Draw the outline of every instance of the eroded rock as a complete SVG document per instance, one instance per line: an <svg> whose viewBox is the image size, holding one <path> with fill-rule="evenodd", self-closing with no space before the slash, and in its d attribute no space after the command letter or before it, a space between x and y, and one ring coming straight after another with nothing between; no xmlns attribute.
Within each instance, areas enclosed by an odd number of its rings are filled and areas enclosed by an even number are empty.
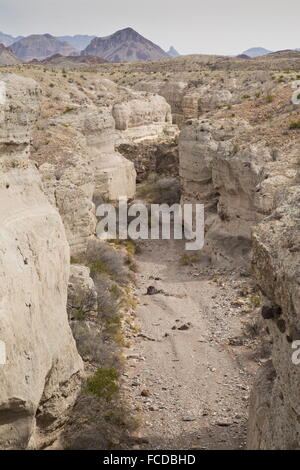
<svg viewBox="0 0 300 470"><path fill-rule="evenodd" d="M0 448L5 449L22 449L41 446L44 432L54 429L63 423L68 409L74 403L80 383L80 373L82 366L68 322L66 310L67 288L69 273L69 250L62 222L57 210L51 206L42 190L40 175L35 166L28 160L31 127L36 118L38 106L38 91L35 82L12 75L0 74L0 81L5 90L0 105L0 140L1 144L0 163L0 212L1 216L0 291L0 338L6 345L6 363L0 367Z"/></svg>

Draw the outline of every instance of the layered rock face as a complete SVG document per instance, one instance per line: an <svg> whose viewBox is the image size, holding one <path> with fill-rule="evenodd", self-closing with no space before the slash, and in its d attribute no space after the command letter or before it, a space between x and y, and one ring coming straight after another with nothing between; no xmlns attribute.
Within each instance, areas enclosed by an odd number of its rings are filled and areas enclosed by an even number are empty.
<svg viewBox="0 0 300 470"><path fill-rule="evenodd" d="M172 120L170 107L162 96L154 95L143 99L134 99L130 101L114 105L113 114L116 124L116 129L124 131L128 129L151 124L154 123L171 123Z"/></svg>
<svg viewBox="0 0 300 470"><path fill-rule="evenodd" d="M182 130L179 143L180 157L180 173L183 191L182 202L196 202L205 204L206 219L205 223L206 237L204 253L209 255L213 263L230 267L248 266L251 258L254 275L264 300L262 315L272 340L272 358L260 370L253 387L250 402L248 441L248 449L292 449L300 447L300 411L299 388L300 383L299 352L300 329L299 250L299 218L300 214L299 169L300 148L296 132L288 129L289 123L298 119L297 107L290 104L293 89L272 90L270 102L277 100L276 108L272 109L262 101L255 104L259 112L252 110L252 103L236 105L234 115L241 111L240 117L225 117L226 111L217 111L208 119L194 120ZM264 83L264 75L261 71L261 78Z"/></svg>
<svg viewBox="0 0 300 470"><path fill-rule="evenodd" d="M250 251L252 228L267 215L271 213L277 202L277 196L283 187L292 184L296 177L297 169L297 155L295 151L291 150L276 161L274 155L274 149L267 146L266 142L247 144L247 135L253 134L254 130L246 121L234 119L219 119L215 121L204 120L200 122L196 121L182 130L179 143L180 171L183 191L182 203L195 202L204 203L206 212L206 248L214 262L231 264L233 257L236 264L242 264L246 261Z"/></svg>
<svg viewBox="0 0 300 470"><path fill-rule="evenodd" d="M82 109L51 120L54 129L50 141L47 146L41 148L39 158L44 190L52 204L57 207L62 217L71 251L71 255L76 258L85 253L88 242L95 234L96 223L95 204L104 200L116 200L123 195L131 199L135 192L135 182L136 176L134 165L115 150L115 123L110 110L105 108L98 109L91 105ZM52 147L55 156L53 160L49 160L49 151Z"/></svg>
<svg viewBox="0 0 300 470"><path fill-rule="evenodd" d="M241 78L227 77L213 78L208 82L202 79L191 81L176 80L158 81L143 81L139 82L135 85L135 89L159 94L164 97L171 107L173 123L181 127L190 119L197 119L206 112L213 111L217 108L227 107L233 104L241 102L247 96L252 96L258 88L267 93L270 86L271 76L267 73L260 71L248 75L247 82Z"/></svg>
<svg viewBox="0 0 300 470"><path fill-rule="evenodd" d="M38 447L42 444L44 433L53 431L64 422L66 412L75 400L79 385L82 366L68 322L66 308L69 267L69 250L62 221L56 209L51 206L42 190L41 180L35 165L28 160L31 127L36 118L38 103L38 93L36 85L32 80L1 74L0 79L1 90L0 97L0 140L1 144L0 171L1 252L0 257L0 339L6 344L6 363L0 366L0 447L4 449Z"/></svg>
<svg viewBox="0 0 300 470"><path fill-rule="evenodd" d="M179 81L177 82L169 81L171 82L164 82L160 81L148 82L143 81L136 84L135 87L138 91L144 91L152 93L156 93L164 97L170 106L171 106L172 118L173 123L176 124L181 125L186 117L183 114L182 104L183 100L188 88L188 83Z"/></svg>
<svg viewBox="0 0 300 470"><path fill-rule="evenodd" d="M121 197L133 198L136 187L136 174L134 163L126 159L116 148L121 143L129 144L146 140L169 139L178 132L177 126L171 125L171 115L170 106L163 97L135 92L118 86L109 80L104 79L93 82L93 93L74 95L74 104L66 93L60 95L63 111L40 121L34 137L34 158L38 163L43 179L44 189L52 204L58 208L63 220L71 250L71 255L77 258L85 252L89 238L94 237L96 223L95 206L105 200L116 201ZM48 114L48 102L45 100L44 106ZM45 127L49 130L45 139Z"/></svg>
<svg viewBox="0 0 300 470"><path fill-rule="evenodd" d="M300 402L299 395L300 379L299 360L300 320L300 288L299 284L300 274L299 268L300 264L300 186L294 186L285 190L285 200L266 221L259 225L255 230L253 238L253 268L259 285L266 298L266 305L263 312L268 327L273 340L272 360L262 368L257 378L252 392L250 406L250 417L248 435L248 449L300 449Z"/></svg>
<svg viewBox="0 0 300 470"><path fill-rule="evenodd" d="M172 126L172 122L171 107L162 96L145 94L134 94L131 100L115 104L112 111L112 114L116 124L117 136L117 144L132 142L141 142L147 140L153 140L165 136L175 136L178 132L177 126Z"/></svg>
<svg viewBox="0 0 300 470"><path fill-rule="evenodd" d="M87 154L85 158L89 160L93 169L95 181L93 195L96 199L100 197L110 200L116 200L120 197L124 197L132 198L135 192L135 181L136 175L134 165L117 152L115 150L116 139L115 122L110 108L103 108L97 109L94 105L84 109L82 109L74 115L73 113L62 118L62 122L70 124L79 132L84 135L86 142L86 150Z"/></svg>
<svg viewBox="0 0 300 470"><path fill-rule="evenodd" d="M70 247L72 256L77 256L84 253L89 239L95 232L96 223L95 212L95 207L92 201L94 193L95 181L94 174L90 165L83 159L81 153L72 155L72 164L65 162L58 171L57 166L46 163L41 165L39 169L43 179L43 188L45 193L53 205L57 207L61 215Z"/></svg>
<svg viewBox="0 0 300 470"><path fill-rule="evenodd" d="M156 95L151 96L147 96L143 99L134 99L128 102L116 104L113 109L113 114L116 124L116 129L121 130L125 130L132 127L137 127L158 122L165 123L171 123L171 111L170 107L164 99L163 97Z"/></svg>
<svg viewBox="0 0 300 470"><path fill-rule="evenodd" d="M141 82L136 85L136 89L155 92L164 97L171 106L173 122L181 126L189 119L197 118L205 111L233 102L233 97L231 91L224 89L219 89L219 86L209 85L201 85L197 86L181 81L176 82L172 81L168 82L156 82L155 86L150 82Z"/></svg>

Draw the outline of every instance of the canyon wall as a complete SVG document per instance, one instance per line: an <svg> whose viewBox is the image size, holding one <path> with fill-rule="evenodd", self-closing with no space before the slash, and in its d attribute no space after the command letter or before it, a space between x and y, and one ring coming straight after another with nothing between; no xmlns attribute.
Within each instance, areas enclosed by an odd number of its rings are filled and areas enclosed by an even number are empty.
<svg viewBox="0 0 300 470"><path fill-rule="evenodd" d="M196 202L205 204L206 218L205 224L206 238L204 251L215 265L233 268L245 266L248 270L251 260L254 275L263 300L261 312L273 345L271 359L262 366L258 374L251 393L249 416L248 449L294 449L300 447L300 401L299 396L300 374L299 364L291 359L296 347L294 341L300 341L299 232L300 203L299 180L299 166L300 150L298 138L292 131L283 131L286 138L282 139L282 126L291 119L288 114L283 118L278 116L273 124L272 135L269 142L260 136L270 131L266 127L263 131L245 119L226 118L221 114L213 118L193 121L182 130L179 142L180 172L183 192L182 202ZM294 111L287 102L284 106L285 111Z"/></svg>
<svg viewBox="0 0 300 470"><path fill-rule="evenodd" d="M87 95L79 94L73 97L74 102L61 93L59 102L63 102L64 110L48 116L49 103L47 98L43 105L47 110L47 118L40 121L34 136L34 148L33 159L37 161L43 180L44 190L52 204L57 207L62 217L71 251L71 255L77 258L85 253L89 240L94 237L96 224L95 210L97 205L104 201L116 201L121 197L134 198L136 186L136 171L133 162L127 159L116 149L119 144L132 144L146 140L171 139L178 131L176 126L172 126L170 106L163 97L134 91L121 87L106 79L94 81ZM45 141L45 126L49 131Z"/></svg>
<svg viewBox="0 0 300 470"><path fill-rule="evenodd" d="M67 412L74 402L78 391L82 366L68 322L66 308L69 267L69 250L62 221L56 209L51 206L42 190L41 178L35 166L29 159L30 132L38 111L38 91L35 81L1 73L0 78L0 143L0 211L1 215L0 284L0 338L6 345L6 361L0 368L0 448L5 449L22 449L41 445L44 433L53 431L63 423Z"/></svg>
<svg viewBox="0 0 300 470"><path fill-rule="evenodd" d="M262 309L262 313L272 338L273 345L271 361L264 365L256 379L252 392L250 404L250 415L248 437L248 449L300 449L300 401L299 397L300 377L299 351L300 327L300 186L296 185L285 189L285 195L284 200L268 219L263 222L255 229L253 237L253 252L252 265L258 283L265 297L265 304Z"/></svg>
<svg viewBox="0 0 300 470"><path fill-rule="evenodd" d="M202 76L198 79L185 81L181 79L176 80L154 81L140 81L135 85L135 89L139 91L145 91L151 93L156 93L164 97L171 107L172 117L173 123L181 127L190 119L196 119L207 112L214 111L218 108L229 107L234 104L239 103L246 97L254 95L257 89L267 94L272 87L271 82L271 76L268 72L258 71L247 73L247 78L242 74L232 75L217 74L209 79Z"/></svg>

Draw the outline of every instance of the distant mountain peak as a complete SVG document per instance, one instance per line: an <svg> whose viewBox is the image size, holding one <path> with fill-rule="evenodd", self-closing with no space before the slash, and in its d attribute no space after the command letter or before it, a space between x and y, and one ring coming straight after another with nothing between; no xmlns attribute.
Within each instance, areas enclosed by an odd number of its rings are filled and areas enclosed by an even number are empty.
<svg viewBox="0 0 300 470"><path fill-rule="evenodd" d="M0 32L0 43L4 44L5 47L7 47L9 46L18 40L22 38L22 36L14 37L8 34L6 34L1 31Z"/></svg>
<svg viewBox="0 0 300 470"><path fill-rule="evenodd" d="M272 52L274 52L273 51L266 49L262 47L252 47L254 48L246 49L248 50L242 52L241 55L246 55L252 58L261 56L266 55Z"/></svg>
<svg viewBox="0 0 300 470"><path fill-rule="evenodd" d="M81 51L86 48L95 37L94 35L85 35L77 34L73 36L65 35L67 36L61 36L56 39L58 39L66 42L78 50Z"/></svg>
<svg viewBox="0 0 300 470"><path fill-rule="evenodd" d="M167 52L168 55L172 57L176 57L180 56L180 55L176 49L172 46L170 46L169 50Z"/></svg>
<svg viewBox="0 0 300 470"><path fill-rule="evenodd" d="M160 47L144 37L139 33L129 26L105 37L95 37L87 47L82 51L82 55L98 56L112 62L130 62L165 59L169 57L167 53L160 48Z"/></svg>

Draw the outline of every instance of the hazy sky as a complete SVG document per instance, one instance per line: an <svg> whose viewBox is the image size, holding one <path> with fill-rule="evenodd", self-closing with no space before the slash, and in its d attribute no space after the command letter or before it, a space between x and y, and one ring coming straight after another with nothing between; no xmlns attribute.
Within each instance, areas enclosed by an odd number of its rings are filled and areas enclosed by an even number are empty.
<svg viewBox="0 0 300 470"><path fill-rule="evenodd" d="M274 50L289 48L300 48L300 0L143 0L0 0L0 30L13 35L28 35L34 33L50 33L54 35L78 34L93 34L99 36L105 36L125 27L130 26L149 39L166 49L172 44L181 54L202 53L236 54L250 47L261 46Z"/></svg>

